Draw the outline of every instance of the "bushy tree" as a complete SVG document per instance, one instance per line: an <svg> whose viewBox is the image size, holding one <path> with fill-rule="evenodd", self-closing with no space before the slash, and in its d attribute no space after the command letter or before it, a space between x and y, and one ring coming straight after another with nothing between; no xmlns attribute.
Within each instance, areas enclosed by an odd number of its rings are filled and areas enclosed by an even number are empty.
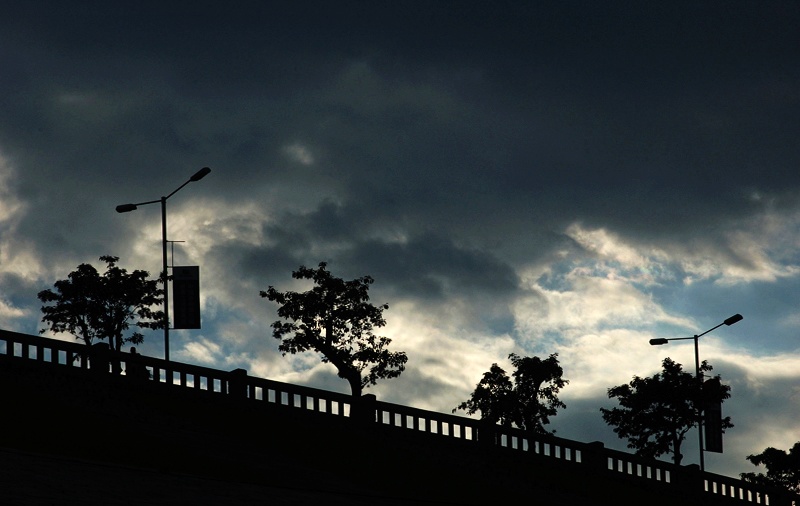
<svg viewBox="0 0 800 506"><path fill-rule="evenodd" d="M531 433L540 434L550 433L544 426L550 423L550 417L555 416L559 408L566 408L565 404L558 399L557 394L569 381L562 378L563 370L559 364L556 354L551 354L548 358L543 360L538 357L521 357L513 353L508 356L515 369L511 378L496 363L485 373L468 400L458 405L453 411L464 410L470 415L480 412L482 420L507 427L514 425Z"/></svg>
<svg viewBox="0 0 800 506"><path fill-rule="evenodd" d="M513 415L514 395L514 387L507 373L495 362L483 376L468 400L458 405L453 411L464 410L469 416L479 412L481 419L490 423L511 427L515 419Z"/></svg>
<svg viewBox="0 0 800 506"><path fill-rule="evenodd" d="M771 447L766 448L762 453L747 456L746 459L756 466L764 465L767 473L741 473L741 479L758 484L783 488L794 493L800 493L800 442L796 442L788 452Z"/></svg>
<svg viewBox="0 0 800 506"><path fill-rule="evenodd" d="M372 277L366 276L347 281L332 275L326 268L327 263L323 262L315 269L302 266L291 274L293 278L312 280L316 286L305 292L279 291L272 286L260 292L261 296L279 304L278 314L284 321L278 320L272 324L273 337L281 341L279 348L283 355L309 351L321 353L323 362L332 364L337 368L339 376L348 381L353 397L361 397L364 388L376 384L377 380L398 377L403 371L408 358L404 352L393 352L387 349L392 339L374 335L373 330L385 325L383 311L389 308L387 304L376 306L369 302L369 287L374 281Z"/></svg>
<svg viewBox="0 0 800 506"><path fill-rule="evenodd" d="M656 458L664 454L671 454L675 464L680 465L682 460L681 447L688 431L697 425L702 415L702 389L695 375L682 370L682 365L666 357L662 363L662 372L643 378L635 376L630 383L608 389L608 397L617 399L620 406L611 409L601 408L603 418L619 437L629 440L627 446L641 456ZM721 402L730 397L730 386L721 385L712 393L706 393L705 401ZM724 417L721 424L722 430L733 427L729 417ZM704 360L700 367L701 373L711 371L712 367Z"/></svg>
<svg viewBox="0 0 800 506"><path fill-rule="evenodd" d="M565 404L557 398L557 393L570 381L563 379L563 371L557 359L557 354L552 354L547 358L543 360L538 357L520 357L512 353L509 357L515 369L513 374L519 419L514 422L519 426L534 433L548 433L544 426L550 423L550 417L556 416L559 408L566 408Z"/></svg>
<svg viewBox="0 0 800 506"><path fill-rule="evenodd" d="M48 324L48 329L42 329L40 334L48 330L57 333L70 333L90 346L96 340L108 340L109 349L120 351L124 343L141 344L144 335L137 330L126 336L132 325L138 329L160 329L164 327L164 311L152 309L163 302L163 291L159 286L160 280L150 280L148 271L138 270L129 273L124 269L117 266L118 256L103 256L99 259L106 263L106 270L102 275L91 264L82 264L74 271L69 273L67 279L56 281L53 289L41 290L37 296L44 304L42 322Z"/></svg>

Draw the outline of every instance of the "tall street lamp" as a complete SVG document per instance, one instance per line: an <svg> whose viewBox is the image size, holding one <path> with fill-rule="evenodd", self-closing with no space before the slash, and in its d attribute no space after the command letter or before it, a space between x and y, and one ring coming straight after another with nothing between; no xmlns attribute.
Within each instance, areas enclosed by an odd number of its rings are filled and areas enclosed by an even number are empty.
<svg viewBox="0 0 800 506"><path fill-rule="evenodd" d="M169 328L170 324L169 311L168 263L167 258L167 230L166 201L190 182L195 182L200 180L211 172L210 167L204 167L193 175L183 184L171 193L166 196L162 196L160 199L132 204L123 204L116 207L117 213L123 213L136 210L138 206L156 203L161 203L162 218L162 274L164 281L164 309L165 319L164 334L165 360L169 362Z"/></svg>
<svg viewBox="0 0 800 506"><path fill-rule="evenodd" d="M649 345L663 345L668 343L669 341L694 339L694 348L696 371L696 377L699 387L702 388L702 377L700 367L698 342L700 337L711 332L723 325L730 326L742 320L743 316L740 314L735 314L714 327L700 334L691 337L673 338L656 338L649 340ZM700 457L700 469L704 472L704 451L703 428L703 422L701 414L702 410L698 408L698 434Z"/></svg>

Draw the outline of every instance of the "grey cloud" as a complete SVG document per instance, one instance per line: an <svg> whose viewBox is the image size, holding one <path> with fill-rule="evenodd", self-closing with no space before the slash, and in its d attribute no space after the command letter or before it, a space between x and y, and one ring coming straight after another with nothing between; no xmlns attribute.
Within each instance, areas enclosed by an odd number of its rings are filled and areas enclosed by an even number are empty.
<svg viewBox="0 0 800 506"><path fill-rule="evenodd" d="M280 247L230 243L214 248L214 257L234 259L233 266L239 261L245 272L263 272L266 266L284 265L293 258L295 264L315 265L321 261L337 261L348 276L370 275L399 288L401 293L416 296L432 297L470 292L485 292L491 294L507 294L517 289L519 282L513 268L486 252L477 249L459 246L450 239L432 232L422 233L412 232L409 238L385 239L373 237L383 232L380 222L360 207L339 206L329 201L323 201L318 208L303 214L285 214L276 222L263 225L265 240ZM312 258L313 251L324 251L326 243L335 245L332 251L341 250L327 258ZM412 289L415 285L422 287L422 291Z"/></svg>
<svg viewBox="0 0 800 506"><path fill-rule="evenodd" d="M191 164L193 159L226 157L243 178L288 176L299 168L283 169L269 153L279 147L273 136L281 126L315 139L327 153L324 170L336 171L350 201L362 200L371 211L413 219L421 215L458 228L501 219L518 223L517 233L556 230L566 221L582 219L590 223L608 223L635 234L656 236L679 232L676 223L719 224L751 210L738 188L760 187L769 192L797 184L787 160L798 157L791 143L781 141L794 129L767 124L761 128L749 121L762 96L753 96L753 107L733 109L742 99L734 94L726 101L709 101L706 90L684 98L659 89L655 96L640 96L617 90L574 86L563 92L556 83L541 89L517 89L486 71L476 79L462 81L459 63L468 68L490 63L457 60L450 65L397 82L395 74L411 66L407 62L397 70L382 64L380 56L371 58L365 76L352 82L352 97L344 109L325 88L302 89L279 104L257 85L224 102L207 95L190 95L177 100L185 85L177 81L148 84L156 95L119 116L111 126L80 122L72 129L64 116L47 131L72 131L74 137L43 137L64 150L69 143L78 147L59 163L72 173L86 174L93 161L112 173L134 173L158 187L170 185L160 175L164 168ZM353 107L364 103L364 91L376 86L380 93L368 95L381 108L353 115ZM320 78L340 75L349 67L343 57L321 70ZM796 108L796 101L772 106L780 119L787 105ZM410 101L393 108L384 108L403 95ZM260 118L243 104L262 104ZM701 130L717 124L728 133ZM436 104L446 105L450 115L442 116ZM32 109L23 115L53 116ZM538 81L554 80L545 69ZM232 183L223 179L220 187L232 190ZM619 81L625 69L610 73ZM771 171L761 171L762 163L769 163ZM414 101L414 92L429 101ZM198 130L200 124L218 125ZM709 150L708 142L721 144ZM762 130L754 138L753 127Z"/></svg>
<svg viewBox="0 0 800 506"><path fill-rule="evenodd" d="M374 275L399 288L401 293L424 298L459 297L465 294L477 294L481 293L511 296L518 289L519 281L513 269L485 252L459 247L443 237L431 233L413 237L408 242L396 243L368 241L359 245L349 261L368 269L372 267Z"/></svg>

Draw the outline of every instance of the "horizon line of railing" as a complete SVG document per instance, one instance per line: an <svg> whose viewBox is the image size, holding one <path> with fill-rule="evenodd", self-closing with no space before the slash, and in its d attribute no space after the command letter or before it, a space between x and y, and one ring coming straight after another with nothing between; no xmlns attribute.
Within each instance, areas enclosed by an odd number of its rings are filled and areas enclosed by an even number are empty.
<svg viewBox="0 0 800 506"><path fill-rule="evenodd" d="M569 466L587 466L633 480L645 480L665 486L694 482L703 492L731 500L731 504L746 503L776 506L800 504L800 496L730 477L699 471L699 465L676 466L670 462L643 458L629 453L606 448L602 442L586 443L543 434L532 434L518 428L487 424L480 420L379 401L371 394L363 395L356 404L350 395L250 376L242 369L227 371L135 354L108 350L105 342L95 346L9 331L0 329L0 359L26 359L42 364L80 369L96 374L115 373L142 381L149 381L211 394L230 396L270 405L301 409L318 414L361 419L371 423L472 443L498 447L510 451L525 452L539 459L546 459Z"/></svg>

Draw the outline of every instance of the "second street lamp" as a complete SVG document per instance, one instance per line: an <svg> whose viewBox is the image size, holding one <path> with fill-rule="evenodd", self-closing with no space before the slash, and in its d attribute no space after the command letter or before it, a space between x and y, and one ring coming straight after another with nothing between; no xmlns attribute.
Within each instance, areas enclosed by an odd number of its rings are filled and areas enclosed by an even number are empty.
<svg viewBox="0 0 800 506"><path fill-rule="evenodd" d="M702 388L702 377L700 369L699 352L699 337L709 333L723 325L730 326L742 320L743 316L737 313L710 329L700 334L695 335L691 337L671 338L654 338L649 341L649 345L661 345L668 344L669 341L693 339L694 343L694 348L696 372L696 377L698 384L698 388ZM704 471L704 452L703 425L702 416L698 416L698 431L700 466L701 471ZM698 415L702 413L702 409L698 409Z"/></svg>
<svg viewBox="0 0 800 506"><path fill-rule="evenodd" d="M167 232L166 201L185 186L191 182L195 182L200 180L211 172L210 167L204 167L194 174L184 183L172 192L166 196L162 196L160 199L132 204L124 204L116 206L116 210L119 214L136 210L138 206L156 203L160 202L162 213L162 274L164 282L164 311L165 319L164 334L165 360L169 362L169 328L170 324L169 311L169 297L168 274L167 249Z"/></svg>

